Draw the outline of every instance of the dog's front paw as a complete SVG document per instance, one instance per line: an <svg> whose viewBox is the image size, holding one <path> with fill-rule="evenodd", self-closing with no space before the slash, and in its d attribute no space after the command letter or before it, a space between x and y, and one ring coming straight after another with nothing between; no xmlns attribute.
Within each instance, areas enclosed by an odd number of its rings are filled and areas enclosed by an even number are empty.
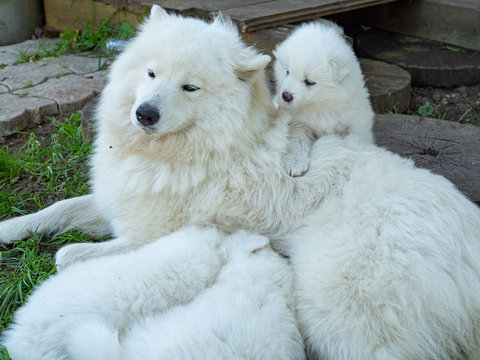
<svg viewBox="0 0 480 360"><path fill-rule="evenodd" d="M0 243L11 243L16 240L22 240L28 238L30 235L26 229L24 225L24 217L17 217L0 222Z"/></svg>
<svg viewBox="0 0 480 360"><path fill-rule="evenodd" d="M284 161L284 166L288 174L293 177L303 176L307 172L309 168L310 162L308 156L296 156L299 154L286 154Z"/></svg>
<svg viewBox="0 0 480 360"><path fill-rule="evenodd" d="M77 262L83 261L88 259L91 255L89 251L93 244L86 243L84 244L75 244L67 245L58 250L55 256L55 262L58 270L62 270L71 265Z"/></svg>

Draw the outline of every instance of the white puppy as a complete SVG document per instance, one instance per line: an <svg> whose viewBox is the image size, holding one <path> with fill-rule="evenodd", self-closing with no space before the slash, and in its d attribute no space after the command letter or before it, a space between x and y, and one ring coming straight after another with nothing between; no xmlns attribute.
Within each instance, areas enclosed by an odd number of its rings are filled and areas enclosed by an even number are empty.
<svg viewBox="0 0 480 360"><path fill-rule="evenodd" d="M309 168L311 146L313 141L326 134L353 135L368 143L373 143L372 127L374 115L359 63L351 47L344 38L343 30L332 22L324 21L305 24L299 27L273 51L276 58L274 66L277 89L275 100L281 108L292 114L292 120L288 152L285 158L285 165L288 172L293 176L303 175Z"/></svg>
<svg viewBox="0 0 480 360"><path fill-rule="evenodd" d="M45 281L29 298L26 304L17 311L14 324L4 334L3 340L14 359L83 359L224 359L305 359L302 339L296 324L292 299L292 274L287 262L269 248L268 239L262 236L239 232L227 237L217 230L189 227L172 234L131 253L96 259L74 265Z"/></svg>

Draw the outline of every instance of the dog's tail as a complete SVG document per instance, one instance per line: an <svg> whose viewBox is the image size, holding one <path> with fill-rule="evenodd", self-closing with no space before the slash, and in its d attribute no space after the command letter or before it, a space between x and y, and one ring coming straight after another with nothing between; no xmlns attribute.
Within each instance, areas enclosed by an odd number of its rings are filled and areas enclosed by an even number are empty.
<svg viewBox="0 0 480 360"><path fill-rule="evenodd" d="M117 360L122 358L121 349L118 337L118 332L102 322L93 320L87 320L79 322L69 335L70 338L67 342L67 350L70 355L70 358L76 360Z"/></svg>

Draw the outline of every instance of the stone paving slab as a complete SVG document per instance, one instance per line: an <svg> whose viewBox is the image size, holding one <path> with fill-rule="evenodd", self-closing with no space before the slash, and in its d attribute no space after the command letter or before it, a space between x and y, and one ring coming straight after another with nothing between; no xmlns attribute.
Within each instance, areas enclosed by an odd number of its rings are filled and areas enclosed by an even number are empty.
<svg viewBox="0 0 480 360"><path fill-rule="evenodd" d="M15 131L20 131L30 125L38 122L45 116L57 115L59 111L57 103L53 100L39 97L21 96L8 93L0 94L0 136L8 135Z"/></svg>
<svg viewBox="0 0 480 360"><path fill-rule="evenodd" d="M31 40L18 44L0 47L0 136L8 135L15 131L19 131L47 116L67 116L74 112L79 110L90 100L101 92L106 83L108 71L99 69L105 65L107 59L90 56L71 54L53 58L47 58L34 62L17 64L18 51L23 50L33 51L41 46L54 46L56 39L43 39L41 40Z"/></svg>
<svg viewBox="0 0 480 360"><path fill-rule="evenodd" d="M50 48L55 46L55 43L59 41L58 39L46 39L34 40L28 40L21 43L4 46L0 47L0 66L5 65L9 65L16 64L18 57L18 53L23 50L24 51L34 51L39 49L39 47Z"/></svg>
<svg viewBox="0 0 480 360"><path fill-rule="evenodd" d="M92 75L89 79L82 76L71 74L73 75L67 75L57 79L50 79L44 83L27 90L28 90L28 96L35 96L42 97L54 100L58 104L59 114L62 115L67 115L79 110L91 99L100 93L105 84L105 75L102 80L98 75L95 79Z"/></svg>

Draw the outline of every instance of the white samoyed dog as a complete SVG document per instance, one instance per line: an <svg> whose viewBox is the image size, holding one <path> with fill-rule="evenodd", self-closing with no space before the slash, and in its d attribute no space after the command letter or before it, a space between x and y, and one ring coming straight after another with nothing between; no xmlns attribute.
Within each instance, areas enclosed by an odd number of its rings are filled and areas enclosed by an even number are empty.
<svg viewBox="0 0 480 360"><path fill-rule="evenodd" d="M293 176L303 175L309 168L311 144L319 137L330 133L342 136L355 135L362 141L373 144L374 140L372 129L374 115L359 63L351 47L345 39L342 28L330 21L324 20L299 26L272 52L275 56L274 70L277 89L275 100L281 108L290 113L292 117L289 150L285 157L285 165L288 172Z"/></svg>
<svg viewBox="0 0 480 360"><path fill-rule="evenodd" d="M271 250L267 238L241 231L227 237L217 230L188 227L130 253L97 258L75 264L42 283L29 298L26 304L16 312L14 324L3 334L3 340L13 359L91 360L172 359L305 359L304 345L296 321L292 296L293 276L287 261Z"/></svg>
<svg viewBox="0 0 480 360"><path fill-rule="evenodd" d="M87 258L131 250L189 224L217 224L229 232L238 229L252 230L267 236L290 256L295 278L294 293L299 324L310 352L321 359L479 359L480 352L480 210L444 178L415 167L410 161L354 137L322 136L312 145L310 169L303 177L289 177L283 166L283 157L288 147L288 113L275 109L262 71L270 59L243 45L234 26L219 18L211 23L171 15L154 6L150 18L112 67L109 81L98 108L99 127L92 172L93 194L60 202L38 213L0 223L0 236L3 243L27 236L29 230L44 232L61 231L74 226L103 233L111 230L120 238L99 244L74 244L60 250L56 260L63 265Z"/></svg>

